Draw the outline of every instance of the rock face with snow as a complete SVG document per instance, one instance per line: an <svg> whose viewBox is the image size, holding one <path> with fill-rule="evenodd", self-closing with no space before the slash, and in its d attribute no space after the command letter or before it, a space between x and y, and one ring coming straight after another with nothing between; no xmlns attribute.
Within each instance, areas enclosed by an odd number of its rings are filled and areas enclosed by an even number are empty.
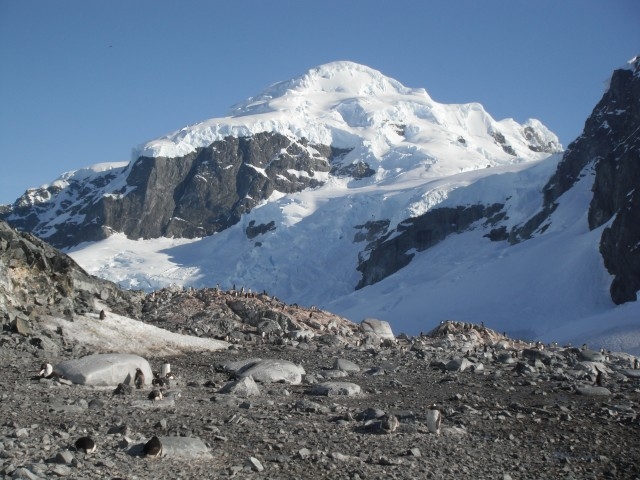
<svg viewBox="0 0 640 480"><path fill-rule="evenodd" d="M583 132L568 148L555 173L544 188L544 204L542 209L523 226L510 233L513 240L527 238L536 233L544 232L550 221L550 217L558 205L558 199L573 187L582 177L594 174L593 193L588 212L588 224L590 229L596 229L609 222L601 237L600 250L607 270L614 276L610 289L612 300L617 304L637 300L636 292L640 289L640 253L636 247L640 241L640 225L637 220L640 215L640 196L635 192L640 183L640 57L634 57L626 68L614 71L609 87L586 121Z"/></svg>
<svg viewBox="0 0 640 480"><path fill-rule="evenodd" d="M51 185L29 190L11 206L4 206L0 215L15 227L35 234L60 248L102 239L114 232L123 232L130 238L184 237L189 238L208 236L238 223L242 216L265 201L325 184L330 176L363 179L375 177L376 183L415 164L434 177L450 171L455 172L515 163L537 159L561 149L555 136L534 119L521 126L512 120L496 122L478 104L442 105L433 101L423 89L410 89L370 68L349 62L336 62L311 69L306 75L271 86L259 95L234 108L229 117L214 119L183 129L138 147L130 165L101 165L65 174ZM246 232L249 238L277 227L268 223L253 226ZM463 158L459 165L446 165L448 156Z"/></svg>
<svg viewBox="0 0 640 480"><path fill-rule="evenodd" d="M525 337L576 341L583 332L563 326L580 321L608 329L605 337L595 330L587 336L614 349L637 348L620 343L637 311L614 310L615 304L635 299L640 275L634 247L638 242L635 198L638 118L637 63L613 75L610 88L563 159L557 138L535 119L519 124L511 119L496 121L478 104L446 105L435 102L423 89L410 89L370 68L348 62L337 62L314 68L302 76L273 86L233 108L228 116L198 123L137 147L129 165L97 166L66 174L50 186L30 191L0 213L6 220L66 248L82 240L105 240L76 247L72 255L90 271L132 288L154 289L172 284L200 287L221 283L227 292L236 284L308 306L308 317L315 316L315 304L356 321L366 317L385 318L400 332L425 330L445 319L492 322L495 328ZM269 313L234 300L215 310L215 325L200 316L187 319L194 332L206 323L207 335L224 336L232 332L240 316L264 335L314 326L311 317L305 325L285 314ZM160 243L133 241L162 235L200 239L167 248Z"/></svg>

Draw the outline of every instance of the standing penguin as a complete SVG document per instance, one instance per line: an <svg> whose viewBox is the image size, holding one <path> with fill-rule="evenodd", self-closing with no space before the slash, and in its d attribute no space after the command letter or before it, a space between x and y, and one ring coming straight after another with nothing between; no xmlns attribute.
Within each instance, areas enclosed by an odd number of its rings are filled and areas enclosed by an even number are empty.
<svg viewBox="0 0 640 480"><path fill-rule="evenodd" d="M134 379L134 383L137 389L141 389L145 383L145 378L144 374L140 368L136 368L135 378Z"/></svg>
<svg viewBox="0 0 640 480"><path fill-rule="evenodd" d="M427 409L426 421L429 432L439 435L440 431L442 418L442 414L440 409L435 403L430 406Z"/></svg>
<svg viewBox="0 0 640 480"><path fill-rule="evenodd" d="M596 367L597 375L596 373L595 385L601 387L603 386L603 375L601 370L597 368Z"/></svg>

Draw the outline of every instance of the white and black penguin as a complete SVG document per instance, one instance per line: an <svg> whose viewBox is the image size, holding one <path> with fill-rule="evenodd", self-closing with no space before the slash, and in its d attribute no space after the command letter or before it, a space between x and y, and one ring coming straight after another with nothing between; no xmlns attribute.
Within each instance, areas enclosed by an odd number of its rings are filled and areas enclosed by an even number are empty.
<svg viewBox="0 0 640 480"><path fill-rule="evenodd" d="M41 377L46 378L50 378L53 373L53 367L50 363L46 362L41 364L41 369L38 375Z"/></svg>
<svg viewBox="0 0 640 480"><path fill-rule="evenodd" d="M138 390L139 389L140 389L144 386L145 382L145 378L144 374L140 368L136 368L136 371L134 379L134 384Z"/></svg>
<svg viewBox="0 0 640 480"><path fill-rule="evenodd" d="M426 421L429 432L439 435L441 426L442 417L442 413L440 408L435 404L433 404L427 407L426 417Z"/></svg>
<svg viewBox="0 0 640 480"><path fill-rule="evenodd" d="M162 453L162 446L161 442L157 436L153 436L143 447L143 452L145 456L156 457L160 456Z"/></svg>
<svg viewBox="0 0 640 480"><path fill-rule="evenodd" d="M100 320L104 320L106 318L106 314L105 310L101 310L99 314L99 318Z"/></svg>
<svg viewBox="0 0 640 480"><path fill-rule="evenodd" d="M75 445L76 450L81 451L87 454L95 452L97 447L95 442L92 438L87 436L88 437L82 437L76 440Z"/></svg>

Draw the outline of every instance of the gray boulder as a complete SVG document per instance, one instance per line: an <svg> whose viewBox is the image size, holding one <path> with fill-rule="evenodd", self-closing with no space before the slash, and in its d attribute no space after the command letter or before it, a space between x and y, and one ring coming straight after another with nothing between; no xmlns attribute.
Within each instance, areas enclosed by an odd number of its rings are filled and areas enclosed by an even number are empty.
<svg viewBox="0 0 640 480"><path fill-rule="evenodd" d="M355 383L347 382L324 382L313 386L310 393L313 395L336 396L352 396L361 393L361 387Z"/></svg>
<svg viewBox="0 0 640 480"><path fill-rule="evenodd" d="M576 393L587 396L611 396L611 391L605 387L591 386L586 386L582 385L576 387Z"/></svg>
<svg viewBox="0 0 640 480"><path fill-rule="evenodd" d="M342 358L336 358L334 362L333 369L346 372L359 372L360 368L357 364L349 360Z"/></svg>
<svg viewBox="0 0 640 480"><path fill-rule="evenodd" d="M115 386L121 383L132 384L137 368L141 369L145 377L145 384L150 384L153 374L150 366L147 360L137 355L112 353L114 354L97 354L62 362L54 366L54 373L67 379L76 384L99 386Z"/></svg>
<svg viewBox="0 0 640 480"><path fill-rule="evenodd" d="M271 383L282 382L296 385L301 383L302 377L305 373L304 368L286 360L272 359L266 359L248 363L242 367L235 371L236 375L241 378L251 376L256 382L267 383Z"/></svg>
<svg viewBox="0 0 640 480"><path fill-rule="evenodd" d="M360 325L360 328L363 333L367 335L374 335L382 339L387 339L394 340L395 338L389 323L385 321L371 318L367 318L362 321Z"/></svg>
<svg viewBox="0 0 640 480"><path fill-rule="evenodd" d="M258 386L254 380L251 376L248 376L236 381L230 382L225 385L217 392L223 394L230 394L241 397L245 397L256 396L260 395L260 391Z"/></svg>
<svg viewBox="0 0 640 480"><path fill-rule="evenodd" d="M455 358L446 363L445 369L448 371L456 371L461 372L473 366L474 364L465 358Z"/></svg>

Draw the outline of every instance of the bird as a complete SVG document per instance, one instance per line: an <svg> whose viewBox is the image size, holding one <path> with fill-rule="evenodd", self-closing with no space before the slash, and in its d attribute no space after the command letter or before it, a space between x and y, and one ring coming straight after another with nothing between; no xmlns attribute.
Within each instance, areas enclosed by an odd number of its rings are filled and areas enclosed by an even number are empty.
<svg viewBox="0 0 640 480"><path fill-rule="evenodd" d="M104 320L106 318L106 314L105 310L101 310L99 314L99 316L100 320Z"/></svg>
<svg viewBox="0 0 640 480"><path fill-rule="evenodd" d="M427 412L426 421L428 430L432 433L440 434L440 430L442 418L442 414L440 409L435 403L427 407Z"/></svg>
<svg viewBox="0 0 640 480"><path fill-rule="evenodd" d="M144 455L148 456L157 457L161 455L162 451L162 446L161 442L157 436L153 436L143 447L143 451Z"/></svg>
<svg viewBox="0 0 640 480"><path fill-rule="evenodd" d="M41 370L38 375L44 378L48 378L52 375L53 371L53 367L50 363L46 362L41 364Z"/></svg>
<svg viewBox="0 0 640 480"><path fill-rule="evenodd" d="M75 448L79 451L83 451L87 454L95 452L96 448L97 448L94 440L90 437L82 437L77 439L75 443Z"/></svg>
<svg viewBox="0 0 640 480"><path fill-rule="evenodd" d="M145 383L145 378L144 374L140 368L136 368L135 378L134 379L134 383L137 389L141 389L142 387Z"/></svg>
<svg viewBox="0 0 640 480"><path fill-rule="evenodd" d="M152 401L159 401L163 399L163 395L161 390L159 389L155 389L151 391L152 392L148 395L148 399Z"/></svg>
<svg viewBox="0 0 640 480"><path fill-rule="evenodd" d="M116 388L113 392L114 395L128 395L132 393L132 388L129 384L119 383Z"/></svg>
<svg viewBox="0 0 640 480"><path fill-rule="evenodd" d="M600 387L603 386L603 375L601 370L597 368L596 367L596 372L595 385Z"/></svg>
<svg viewBox="0 0 640 480"><path fill-rule="evenodd" d="M396 416L392 414L390 414L383 417L380 422L380 427L384 432L389 433L393 433L398 427L400 423Z"/></svg>

